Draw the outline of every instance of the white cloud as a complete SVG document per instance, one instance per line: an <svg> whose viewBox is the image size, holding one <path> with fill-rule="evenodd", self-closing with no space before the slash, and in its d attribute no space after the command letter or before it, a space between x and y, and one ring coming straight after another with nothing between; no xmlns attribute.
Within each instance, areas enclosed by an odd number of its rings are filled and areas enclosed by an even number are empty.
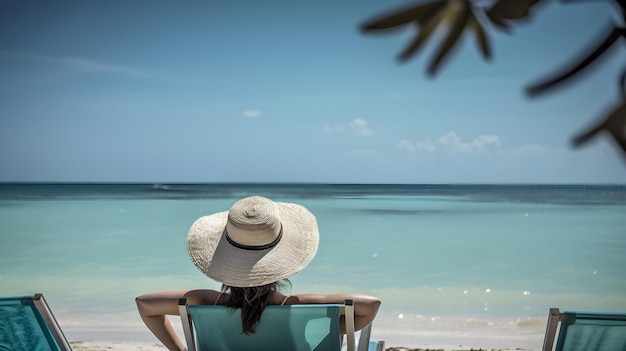
<svg viewBox="0 0 626 351"><path fill-rule="evenodd" d="M408 140L404 139L402 139L396 144L397 148L404 150L413 151L417 150L416 149L414 145Z"/></svg>
<svg viewBox="0 0 626 351"><path fill-rule="evenodd" d="M397 143L398 148L411 151L418 151L416 150L431 152L439 151L456 152L483 152L498 149L501 147L500 138L494 135L481 135L470 141L463 141L462 138L457 135L455 131L451 131L440 137L434 142L429 138L426 139L413 144L409 141L404 139Z"/></svg>
<svg viewBox="0 0 626 351"><path fill-rule="evenodd" d="M343 132L345 129L343 126L339 125L325 125L324 127L324 131L327 133Z"/></svg>
<svg viewBox="0 0 626 351"><path fill-rule="evenodd" d="M357 118L350 122L350 128L358 135L364 136L368 136L372 134L372 132L370 128L369 130L368 123L365 119Z"/></svg>
<svg viewBox="0 0 626 351"><path fill-rule="evenodd" d="M417 143L415 145L417 149L430 152L434 152L436 149L436 147L430 139L429 138L425 140Z"/></svg>
<svg viewBox="0 0 626 351"><path fill-rule="evenodd" d="M53 56L38 55L19 53L9 53L13 56L19 57L31 60L50 63L63 66L75 71L93 73L110 73L134 76L144 76L143 72L137 68L131 66L112 64L100 61L78 57L62 56L57 57Z"/></svg>
<svg viewBox="0 0 626 351"><path fill-rule="evenodd" d="M139 69L129 66L110 64L93 60L86 59L75 57L61 57L55 60L78 71L98 73L114 73L134 76L138 76L142 75Z"/></svg>
<svg viewBox="0 0 626 351"><path fill-rule="evenodd" d="M450 151L470 152L486 150L500 147L500 141L498 136L490 135L481 135L469 142L465 142L457 135L455 131L451 131L440 138L435 142L445 150Z"/></svg>
<svg viewBox="0 0 626 351"><path fill-rule="evenodd" d="M461 138L453 131L451 131L437 139L436 143L442 146L443 148L448 149L457 149L463 145Z"/></svg>
<svg viewBox="0 0 626 351"><path fill-rule="evenodd" d="M348 126L338 125L325 125L323 130L327 133L341 133L347 130L349 130L354 133L361 136L368 136L373 134L373 131L369 128L368 123L365 119L357 118L349 122Z"/></svg>
<svg viewBox="0 0 626 351"><path fill-rule="evenodd" d="M244 111L243 110L242 116L248 118L256 118L260 116L261 115L261 111L254 109L248 109Z"/></svg>

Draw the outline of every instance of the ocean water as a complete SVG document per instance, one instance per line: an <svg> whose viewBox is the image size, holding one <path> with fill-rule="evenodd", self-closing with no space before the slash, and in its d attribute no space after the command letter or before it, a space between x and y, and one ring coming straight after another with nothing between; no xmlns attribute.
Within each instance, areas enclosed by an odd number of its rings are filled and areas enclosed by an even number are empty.
<svg viewBox="0 0 626 351"><path fill-rule="evenodd" d="M226 210L238 199L250 195L263 195L277 201L300 203L310 209L318 218L321 240L317 256L307 268L292 277L291 293L359 292L380 297L384 301L373 328L373 338L386 340L386 346L429 346L540 349L549 307L558 307L564 310L626 312L626 186L593 185L347 185L287 184L0 184L0 295L44 293L69 340L110 340L155 341L138 317L133 297L149 291L220 287L200 273L188 259L185 246L188 227L200 216Z"/></svg>

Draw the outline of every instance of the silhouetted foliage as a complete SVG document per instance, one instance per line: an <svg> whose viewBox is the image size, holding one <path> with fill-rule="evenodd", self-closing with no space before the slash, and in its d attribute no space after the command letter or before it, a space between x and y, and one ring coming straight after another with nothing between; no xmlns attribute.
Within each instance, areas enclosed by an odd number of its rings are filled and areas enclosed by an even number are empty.
<svg viewBox="0 0 626 351"><path fill-rule="evenodd" d="M470 0L433 0L429 1L419 1L415 4L377 17L364 23L361 27L365 33L380 32L407 26L417 27L417 32L415 36L398 56L399 62L405 62L414 57L436 29L443 24L449 27L447 35L428 65L427 75L435 77L442 64L449 55L463 32L468 30L474 33L483 58L487 60L491 58L490 42L484 30L485 22L489 23L497 30L509 33L514 23L529 19L532 13L539 10L541 2L546 4L547 0L495 0L486 5L481 5L486 1ZM600 44L593 46L570 64L561 72L550 78L526 88L526 93L531 97L537 96L565 83L570 82L572 77L576 76L598 62L600 57L607 57L608 50L620 39L626 39L626 28L610 23L599 39ZM623 155L626 156L626 69L619 79L623 97L621 103L592 127L573 138L574 148L582 145L600 132L608 132L623 150ZM626 0L613 0L619 10L626 23ZM564 3L571 3L576 1L560 0Z"/></svg>

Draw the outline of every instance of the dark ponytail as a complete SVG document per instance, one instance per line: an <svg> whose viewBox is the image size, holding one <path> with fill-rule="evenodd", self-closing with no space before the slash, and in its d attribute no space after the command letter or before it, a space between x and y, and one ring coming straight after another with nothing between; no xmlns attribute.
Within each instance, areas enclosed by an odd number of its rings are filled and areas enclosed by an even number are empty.
<svg viewBox="0 0 626 351"><path fill-rule="evenodd" d="M230 293L230 298L226 301L225 306L232 308L239 308L241 312L242 332L249 335L255 332L265 307L268 305L273 294L282 284L278 282L274 282L266 285L253 287L233 287L222 285L222 291ZM289 281L285 279L286 283L290 285Z"/></svg>

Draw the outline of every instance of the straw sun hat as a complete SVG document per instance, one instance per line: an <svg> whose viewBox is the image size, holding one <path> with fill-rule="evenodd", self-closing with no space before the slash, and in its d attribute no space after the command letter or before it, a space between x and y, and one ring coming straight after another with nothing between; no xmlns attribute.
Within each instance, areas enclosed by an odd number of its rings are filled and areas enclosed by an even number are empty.
<svg viewBox="0 0 626 351"><path fill-rule="evenodd" d="M289 277L306 267L315 255L319 242L319 232L315 215L299 204L275 202L261 196L252 196L237 201L228 212L221 212L199 218L191 226L187 239L188 254L195 266L207 276L228 286L241 287L261 286Z"/></svg>

